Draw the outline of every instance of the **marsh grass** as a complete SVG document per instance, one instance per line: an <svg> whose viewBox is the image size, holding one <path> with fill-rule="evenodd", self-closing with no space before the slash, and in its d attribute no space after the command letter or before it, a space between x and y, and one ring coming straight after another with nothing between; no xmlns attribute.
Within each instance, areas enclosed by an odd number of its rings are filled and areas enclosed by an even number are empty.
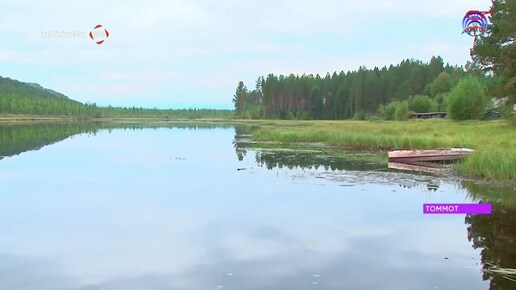
<svg viewBox="0 0 516 290"><path fill-rule="evenodd" d="M405 122L387 121L383 122L347 121L268 121L267 126L259 129L253 133L253 139L259 141L274 141L284 143L307 142L324 142L331 145L351 149L371 150L416 149L428 149L458 147L465 147L477 150L463 162L456 166L457 172L464 176L513 183L516 179L516 129L503 121L472 121L456 122L448 120L412 120Z"/></svg>
<svg viewBox="0 0 516 290"><path fill-rule="evenodd" d="M479 183L472 181L462 181L462 187L466 189L468 195L473 201L478 202L489 203L501 206L503 208L508 208L516 211L516 187L501 186L497 186L492 184L486 183Z"/></svg>

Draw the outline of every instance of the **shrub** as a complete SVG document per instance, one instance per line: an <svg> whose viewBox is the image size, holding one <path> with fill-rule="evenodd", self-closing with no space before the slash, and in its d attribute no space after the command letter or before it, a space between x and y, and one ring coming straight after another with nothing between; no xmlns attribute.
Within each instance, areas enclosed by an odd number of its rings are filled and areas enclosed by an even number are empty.
<svg viewBox="0 0 516 290"><path fill-rule="evenodd" d="M472 76L468 76L459 81L459 82L451 91L448 98L448 106L447 110L450 118L456 120L461 120L478 119L482 118L484 112L487 105L485 94L485 88L477 78Z"/></svg>
<svg viewBox="0 0 516 290"><path fill-rule="evenodd" d="M399 103L399 101L394 101L390 103L384 106L385 105L380 105L376 112L377 116L378 116L386 120L394 120L395 118L395 110Z"/></svg>
<svg viewBox="0 0 516 290"><path fill-rule="evenodd" d="M261 117L262 111L261 113L261 108L258 106L253 106L247 110L249 114L249 118L252 119L259 119Z"/></svg>
<svg viewBox="0 0 516 290"><path fill-rule="evenodd" d="M448 72L444 71L437 76L430 85L429 94L433 97L437 96L436 95L448 92L451 88L452 84L452 78L450 74Z"/></svg>
<svg viewBox="0 0 516 290"><path fill-rule="evenodd" d="M353 117L354 120L363 120L365 119L364 116L363 112L355 112L354 116Z"/></svg>
<svg viewBox="0 0 516 290"><path fill-rule="evenodd" d="M443 112L447 111L447 107L448 95L447 93L442 93L435 96L434 100L437 106L436 111L443 111Z"/></svg>
<svg viewBox="0 0 516 290"><path fill-rule="evenodd" d="M401 121L409 119L408 118L409 110L409 106L407 101L404 101L400 103L396 106L395 113L395 117L397 121Z"/></svg>
<svg viewBox="0 0 516 290"><path fill-rule="evenodd" d="M409 98L409 110L419 113L426 113L437 110L438 105L435 101L428 96L424 95L417 95Z"/></svg>

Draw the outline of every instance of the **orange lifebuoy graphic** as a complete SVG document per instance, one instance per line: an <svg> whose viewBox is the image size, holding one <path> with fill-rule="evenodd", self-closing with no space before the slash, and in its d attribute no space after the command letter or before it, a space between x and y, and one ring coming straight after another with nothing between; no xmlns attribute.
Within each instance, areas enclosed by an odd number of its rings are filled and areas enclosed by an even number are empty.
<svg viewBox="0 0 516 290"><path fill-rule="evenodd" d="M102 44L109 36L109 32L101 25L99 24L94 27L92 31L90 31L89 35L91 39L95 41L98 45Z"/></svg>

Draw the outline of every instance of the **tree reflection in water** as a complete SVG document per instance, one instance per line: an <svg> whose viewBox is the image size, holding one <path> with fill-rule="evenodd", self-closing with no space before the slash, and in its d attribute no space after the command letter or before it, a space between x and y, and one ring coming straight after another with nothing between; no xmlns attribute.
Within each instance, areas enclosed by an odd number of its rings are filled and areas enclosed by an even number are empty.
<svg viewBox="0 0 516 290"><path fill-rule="evenodd" d="M494 275L484 271L495 265L502 268L516 268L516 189L509 187L494 187L491 185L481 185L470 182L463 182L463 186L468 190L470 196L474 201L493 204L493 213L490 215L466 215L465 222L467 226L468 238L474 249L481 249L481 259L483 270L483 280L490 280L490 290L509 290L516 289L516 282L510 280L500 275Z"/></svg>

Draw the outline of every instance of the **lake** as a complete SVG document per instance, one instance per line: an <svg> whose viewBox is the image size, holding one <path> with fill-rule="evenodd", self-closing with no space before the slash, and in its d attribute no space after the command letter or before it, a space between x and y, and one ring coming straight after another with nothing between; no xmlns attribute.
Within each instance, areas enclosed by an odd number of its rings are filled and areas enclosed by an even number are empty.
<svg viewBox="0 0 516 290"><path fill-rule="evenodd" d="M516 269L516 190L465 181L452 177L442 177L389 170L366 153L337 154L316 146L286 150L282 148L258 149L249 138L249 128L226 125L178 124L139 125L43 123L31 125L0 125L0 232L0 290L112 289L116 290L149 289L390 289L394 290L453 289L516 289L516 282L481 271L491 264ZM493 202L493 215L423 215L423 203L474 203Z"/></svg>

